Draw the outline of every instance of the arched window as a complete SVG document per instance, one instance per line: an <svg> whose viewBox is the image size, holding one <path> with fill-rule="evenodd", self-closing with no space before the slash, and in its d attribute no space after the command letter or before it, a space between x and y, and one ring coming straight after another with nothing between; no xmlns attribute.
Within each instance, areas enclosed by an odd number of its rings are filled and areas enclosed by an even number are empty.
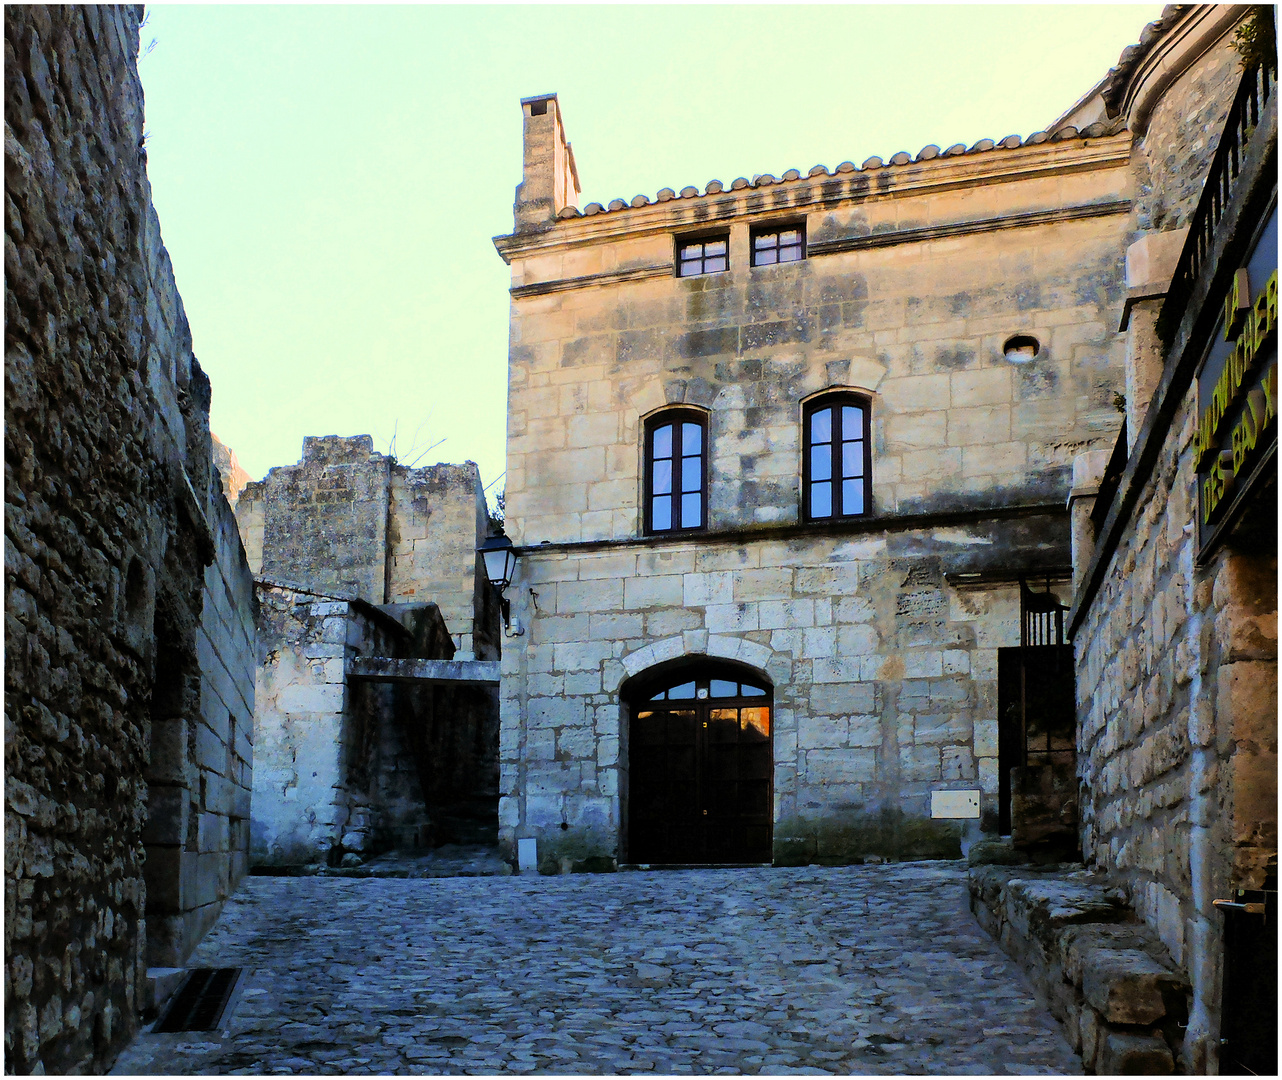
<svg viewBox="0 0 1282 1080"><path fill-rule="evenodd" d="M697 530L706 527L707 421L705 414L691 409L671 409L654 416L646 423L645 442L644 531L649 534Z"/></svg>
<svg viewBox="0 0 1282 1080"><path fill-rule="evenodd" d="M862 516L871 513L870 400L864 396L848 392L835 392L808 402L803 413L804 435L802 515L805 520L816 521Z"/></svg>

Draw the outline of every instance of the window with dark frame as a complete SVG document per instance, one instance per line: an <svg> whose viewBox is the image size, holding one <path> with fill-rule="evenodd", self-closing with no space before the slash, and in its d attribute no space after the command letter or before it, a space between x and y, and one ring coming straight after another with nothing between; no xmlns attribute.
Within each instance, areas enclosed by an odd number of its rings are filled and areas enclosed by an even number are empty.
<svg viewBox="0 0 1282 1080"><path fill-rule="evenodd" d="M728 234L677 241L678 277L689 277L726 271L728 267Z"/></svg>
<svg viewBox="0 0 1282 1080"><path fill-rule="evenodd" d="M824 396L806 405L803 414L804 433L803 488L803 519L811 521L839 519L865 515L871 512L870 401L864 396L848 393L836 393Z"/></svg>
<svg viewBox="0 0 1282 1080"><path fill-rule="evenodd" d="M804 228L800 225L791 225L783 228L776 226L753 230L751 234L752 265L756 267L804 260L805 256L805 237Z"/></svg>
<svg viewBox="0 0 1282 1080"><path fill-rule="evenodd" d="M645 437L645 482L644 531L648 534L698 530L706 526L706 502L707 420L703 414L687 409L665 411L647 422Z"/></svg>

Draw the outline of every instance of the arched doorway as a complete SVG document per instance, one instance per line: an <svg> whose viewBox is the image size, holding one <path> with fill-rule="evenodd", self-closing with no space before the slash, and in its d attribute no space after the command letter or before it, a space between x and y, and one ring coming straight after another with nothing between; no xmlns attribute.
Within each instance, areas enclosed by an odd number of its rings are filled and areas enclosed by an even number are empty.
<svg viewBox="0 0 1282 1080"><path fill-rule="evenodd" d="M639 676L626 691L629 706L628 859L635 863L701 863L770 862L772 857L772 689L765 678L729 662L707 661Z"/></svg>

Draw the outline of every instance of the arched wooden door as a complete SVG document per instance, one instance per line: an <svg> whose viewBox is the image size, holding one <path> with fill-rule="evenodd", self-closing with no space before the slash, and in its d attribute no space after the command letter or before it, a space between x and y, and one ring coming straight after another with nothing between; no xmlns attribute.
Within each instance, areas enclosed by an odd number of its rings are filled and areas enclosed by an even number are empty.
<svg viewBox="0 0 1282 1080"><path fill-rule="evenodd" d="M735 670L710 667L648 682L632 700L629 739L629 860L635 863L760 863L772 860L772 694L766 683Z"/></svg>

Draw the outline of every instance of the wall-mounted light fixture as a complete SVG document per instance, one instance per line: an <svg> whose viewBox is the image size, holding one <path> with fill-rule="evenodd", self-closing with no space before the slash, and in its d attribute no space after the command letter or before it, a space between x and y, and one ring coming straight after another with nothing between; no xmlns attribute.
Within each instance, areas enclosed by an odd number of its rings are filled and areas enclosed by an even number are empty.
<svg viewBox="0 0 1282 1080"><path fill-rule="evenodd" d="M519 636L523 631L518 619L514 629L510 616L510 602L503 594L512 579L518 557L510 539L505 535L489 536L477 550L482 556L487 577L490 583L498 591L505 632L508 636Z"/></svg>

